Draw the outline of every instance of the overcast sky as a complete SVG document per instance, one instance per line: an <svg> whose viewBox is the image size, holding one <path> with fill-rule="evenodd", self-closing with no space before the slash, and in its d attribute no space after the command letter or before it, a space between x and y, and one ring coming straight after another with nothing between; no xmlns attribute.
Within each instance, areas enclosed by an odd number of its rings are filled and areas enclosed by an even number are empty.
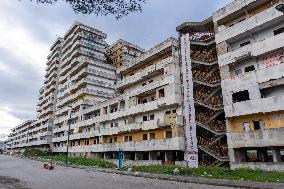
<svg viewBox="0 0 284 189"><path fill-rule="evenodd" d="M59 36L63 36L66 31L76 20L92 26L107 33L108 37L106 41L110 44L120 38L127 40L147 49L171 36L177 37L176 27L186 21L200 21L210 16L212 12L220 8L232 0L147 0L147 2L143 7L143 12L132 14L119 20L112 17L97 17L94 15L85 15L75 14L69 6L61 1L54 5L38 5L27 0L0 0L0 135L9 133L11 128L19 124L26 119L36 119L36 107L38 92L43 83L46 58L49 53L49 49L54 40Z"/></svg>

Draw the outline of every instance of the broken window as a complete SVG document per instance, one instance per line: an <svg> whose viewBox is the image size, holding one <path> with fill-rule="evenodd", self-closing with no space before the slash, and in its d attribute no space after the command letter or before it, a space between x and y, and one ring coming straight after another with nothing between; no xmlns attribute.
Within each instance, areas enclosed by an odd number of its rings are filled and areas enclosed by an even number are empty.
<svg viewBox="0 0 284 189"><path fill-rule="evenodd" d="M166 131L166 138L172 138L172 131Z"/></svg>
<svg viewBox="0 0 284 189"><path fill-rule="evenodd" d="M147 99L143 99L143 104L147 103Z"/></svg>
<svg viewBox="0 0 284 189"><path fill-rule="evenodd" d="M250 72L255 70L255 69L254 65L250 65L252 66L245 67L245 73Z"/></svg>
<svg viewBox="0 0 284 189"><path fill-rule="evenodd" d="M150 120L154 120L154 114L153 114L151 115L150 116Z"/></svg>
<svg viewBox="0 0 284 189"><path fill-rule="evenodd" d="M117 137L114 137L114 143L118 142L117 141Z"/></svg>
<svg viewBox="0 0 284 189"><path fill-rule="evenodd" d="M150 140L151 140L155 139L155 133L150 133Z"/></svg>
<svg viewBox="0 0 284 189"><path fill-rule="evenodd" d="M240 44L240 47L242 47L250 44L250 41L246 41L246 42Z"/></svg>
<svg viewBox="0 0 284 189"><path fill-rule="evenodd" d="M262 120L258 120L260 121L253 121L254 126L254 130L259 130L264 129L265 125L265 122Z"/></svg>
<svg viewBox="0 0 284 189"><path fill-rule="evenodd" d="M125 100L121 100L120 103L120 109L124 109L125 107Z"/></svg>
<svg viewBox="0 0 284 189"><path fill-rule="evenodd" d="M233 103L245 101L250 100L249 95L249 94L248 90L244 90L246 91L242 91L234 93L233 93L232 97L233 99Z"/></svg>
<svg viewBox="0 0 284 189"><path fill-rule="evenodd" d="M159 92L159 98L165 97L165 94L164 89L161 89L157 92Z"/></svg>
<svg viewBox="0 0 284 189"><path fill-rule="evenodd" d="M274 32L274 35L276 35L280 34L284 32L284 27L278 29L272 32Z"/></svg>
<svg viewBox="0 0 284 189"><path fill-rule="evenodd" d="M124 138L124 142L128 142L128 136L125 136Z"/></svg>
<svg viewBox="0 0 284 189"><path fill-rule="evenodd" d="M113 127L113 123L111 123L111 129Z"/></svg>
<svg viewBox="0 0 284 189"><path fill-rule="evenodd" d="M147 134L143 134L143 140L148 140L148 135Z"/></svg>
<svg viewBox="0 0 284 189"><path fill-rule="evenodd" d="M110 143L114 142L113 141L112 137L111 139L110 137Z"/></svg>
<svg viewBox="0 0 284 189"><path fill-rule="evenodd" d="M148 117L147 116L143 116L143 121L148 121Z"/></svg>
<svg viewBox="0 0 284 189"><path fill-rule="evenodd" d="M129 141L132 141L132 136L129 136Z"/></svg>
<svg viewBox="0 0 284 189"><path fill-rule="evenodd" d="M155 97L153 96L149 99L151 99L151 101L155 101Z"/></svg>

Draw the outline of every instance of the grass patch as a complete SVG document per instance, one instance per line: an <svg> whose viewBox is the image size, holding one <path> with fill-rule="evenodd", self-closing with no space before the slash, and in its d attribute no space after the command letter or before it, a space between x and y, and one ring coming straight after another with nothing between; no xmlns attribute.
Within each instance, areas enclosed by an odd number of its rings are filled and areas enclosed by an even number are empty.
<svg viewBox="0 0 284 189"><path fill-rule="evenodd" d="M207 167L191 168L187 168L175 166L135 166L131 168L135 171L136 171L161 174L176 175L185 175L201 177L210 178L220 179L239 180L251 181L264 182L269 182L284 183L284 172L270 171L255 170L245 169L240 169L233 171L224 168L216 167Z"/></svg>
<svg viewBox="0 0 284 189"><path fill-rule="evenodd" d="M42 151L38 149L28 149L30 148L26 149L25 150L22 155L26 157L33 157L46 156L47 154L47 152Z"/></svg>
<svg viewBox="0 0 284 189"><path fill-rule="evenodd" d="M90 166L94 166L102 168L112 168L113 166L113 164L109 162L103 160L93 159L89 159L82 157L68 157L68 164L71 165L75 165ZM67 156L61 155L58 155L54 156L42 156L41 158L48 160L51 160L60 162L65 163L66 157Z"/></svg>

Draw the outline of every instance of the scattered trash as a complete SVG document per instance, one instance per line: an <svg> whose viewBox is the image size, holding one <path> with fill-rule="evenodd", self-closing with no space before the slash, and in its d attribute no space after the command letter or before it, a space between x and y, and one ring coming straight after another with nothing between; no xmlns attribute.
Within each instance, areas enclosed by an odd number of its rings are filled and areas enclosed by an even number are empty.
<svg viewBox="0 0 284 189"><path fill-rule="evenodd" d="M132 170L132 168L128 168L128 172L131 172Z"/></svg>
<svg viewBox="0 0 284 189"><path fill-rule="evenodd" d="M178 175L180 172L178 168L175 168L173 171L174 176L175 175Z"/></svg>

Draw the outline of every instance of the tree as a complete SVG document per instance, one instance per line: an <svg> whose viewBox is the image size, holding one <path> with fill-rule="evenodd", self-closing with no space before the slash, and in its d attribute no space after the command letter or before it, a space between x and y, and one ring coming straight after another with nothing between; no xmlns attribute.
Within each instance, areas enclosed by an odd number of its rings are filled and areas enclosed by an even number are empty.
<svg viewBox="0 0 284 189"><path fill-rule="evenodd" d="M104 16L108 15L112 15L116 17L118 19L129 14L129 13L142 11L142 4L146 2L146 0L61 0L69 4L76 13L89 14L104 15ZM37 3L48 4L53 4L57 2L59 0L30 0L32 1L36 1Z"/></svg>

